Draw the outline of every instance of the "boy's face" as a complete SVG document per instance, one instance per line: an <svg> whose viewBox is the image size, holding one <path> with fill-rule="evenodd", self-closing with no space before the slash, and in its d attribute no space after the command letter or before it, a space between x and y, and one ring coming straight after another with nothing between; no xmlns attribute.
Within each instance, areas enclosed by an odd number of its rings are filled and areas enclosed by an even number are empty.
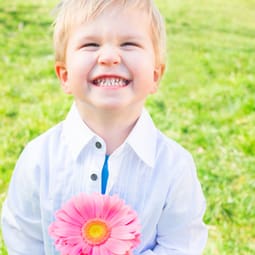
<svg viewBox="0 0 255 255"><path fill-rule="evenodd" d="M82 105L96 110L101 109L116 109L129 108L134 110L134 106L139 110L143 105L147 95L155 92L163 71L163 66L156 66L155 59L155 54L151 38L150 21L147 16L140 11L134 10L122 10L119 8L110 8L86 24L82 24L74 29L69 38L66 53L66 63L56 62L56 72L66 93L73 95L78 105Z"/></svg>

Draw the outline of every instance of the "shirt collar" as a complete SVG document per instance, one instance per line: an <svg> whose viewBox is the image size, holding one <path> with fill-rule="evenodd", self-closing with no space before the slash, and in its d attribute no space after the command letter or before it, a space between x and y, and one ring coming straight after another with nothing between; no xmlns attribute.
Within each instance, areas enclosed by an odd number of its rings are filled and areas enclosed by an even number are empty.
<svg viewBox="0 0 255 255"><path fill-rule="evenodd" d="M155 162L156 140L157 132L153 122L148 112L144 108L142 113L134 127L128 137L125 143L129 145L138 156L142 160L150 167L153 167ZM80 116L76 106L73 104L64 122L63 131L63 136L66 142L70 148L73 155L76 160L77 158L84 147L95 137L97 137L97 139L101 139L92 131L91 131L83 121Z"/></svg>
<svg viewBox="0 0 255 255"><path fill-rule="evenodd" d="M77 108L75 104L73 104L64 122L63 129L63 138L70 148L73 155L76 160L77 158L84 147L96 136L87 126L83 121L81 118Z"/></svg>
<svg viewBox="0 0 255 255"><path fill-rule="evenodd" d="M149 114L144 108L142 112L142 113L136 124L132 130L126 141L136 153L149 167L153 167L155 163L156 142L157 134L156 130L157 130Z"/></svg>

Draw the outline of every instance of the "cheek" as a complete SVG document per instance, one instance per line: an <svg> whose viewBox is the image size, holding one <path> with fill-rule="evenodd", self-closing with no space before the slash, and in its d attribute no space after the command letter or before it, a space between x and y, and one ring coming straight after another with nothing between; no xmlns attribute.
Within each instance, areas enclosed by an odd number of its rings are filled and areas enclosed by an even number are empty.
<svg viewBox="0 0 255 255"><path fill-rule="evenodd" d="M154 65L148 60L149 61L145 61L141 63L140 73L142 73L139 75L142 75L144 79L148 82L152 83L154 81L154 77L155 69Z"/></svg>
<svg viewBox="0 0 255 255"><path fill-rule="evenodd" d="M145 75L151 77L153 77L154 67L154 57L149 54L138 54L133 56L128 59L128 65L133 71L134 72L140 75L144 74Z"/></svg>
<svg viewBox="0 0 255 255"><path fill-rule="evenodd" d="M155 65L150 62L148 62L143 64L143 69L140 71L143 72L142 77L143 80L141 81L143 84L143 88L149 93L147 94L152 94L156 92L157 90L157 80L155 78Z"/></svg>
<svg viewBox="0 0 255 255"><path fill-rule="evenodd" d="M78 71L82 70L86 71L86 70L90 69L93 64L94 60L94 57L90 54L85 54L85 52L74 52L69 54L69 58L67 60L67 64L68 68L74 71Z"/></svg>
<svg viewBox="0 0 255 255"><path fill-rule="evenodd" d="M78 81L80 79L84 79L86 78L88 74L88 70L86 69L87 65L86 64L81 62L82 61L76 60L78 61L74 61L67 66L69 79Z"/></svg>

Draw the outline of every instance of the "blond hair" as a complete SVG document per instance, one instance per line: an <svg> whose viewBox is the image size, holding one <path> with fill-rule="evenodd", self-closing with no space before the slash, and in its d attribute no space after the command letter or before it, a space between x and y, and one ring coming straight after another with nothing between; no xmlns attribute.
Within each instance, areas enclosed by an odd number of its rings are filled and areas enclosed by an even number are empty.
<svg viewBox="0 0 255 255"><path fill-rule="evenodd" d="M78 25L88 22L99 15L108 7L112 5L117 6L121 9L129 8L133 8L136 10L140 10L148 15L151 21L151 32L152 40L154 47L156 58L156 62L159 64L165 64L166 45L166 41L165 26L163 18L152 0L62 0L57 6L54 11L56 15L54 23L54 32L53 37L55 52L55 57L56 61L65 61L65 54L69 36L73 28Z"/></svg>

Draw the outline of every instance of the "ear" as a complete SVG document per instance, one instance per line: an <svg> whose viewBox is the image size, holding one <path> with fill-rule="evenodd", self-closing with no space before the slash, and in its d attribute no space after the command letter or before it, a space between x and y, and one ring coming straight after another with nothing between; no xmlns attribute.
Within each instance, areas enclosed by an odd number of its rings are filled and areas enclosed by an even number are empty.
<svg viewBox="0 0 255 255"><path fill-rule="evenodd" d="M155 85L152 90L151 92L152 94L156 92L158 88L159 84L160 81L163 75L165 70L165 65L163 64L158 65L160 66L155 67L154 72L154 81Z"/></svg>
<svg viewBox="0 0 255 255"><path fill-rule="evenodd" d="M68 72L65 63L58 61L55 64L55 71L58 78L60 82L61 86L63 90L66 94L72 94L72 92L68 82Z"/></svg>
<svg viewBox="0 0 255 255"><path fill-rule="evenodd" d="M159 82L163 75L165 70L165 64L161 64L157 66L156 66L154 70L154 82L159 83Z"/></svg>

